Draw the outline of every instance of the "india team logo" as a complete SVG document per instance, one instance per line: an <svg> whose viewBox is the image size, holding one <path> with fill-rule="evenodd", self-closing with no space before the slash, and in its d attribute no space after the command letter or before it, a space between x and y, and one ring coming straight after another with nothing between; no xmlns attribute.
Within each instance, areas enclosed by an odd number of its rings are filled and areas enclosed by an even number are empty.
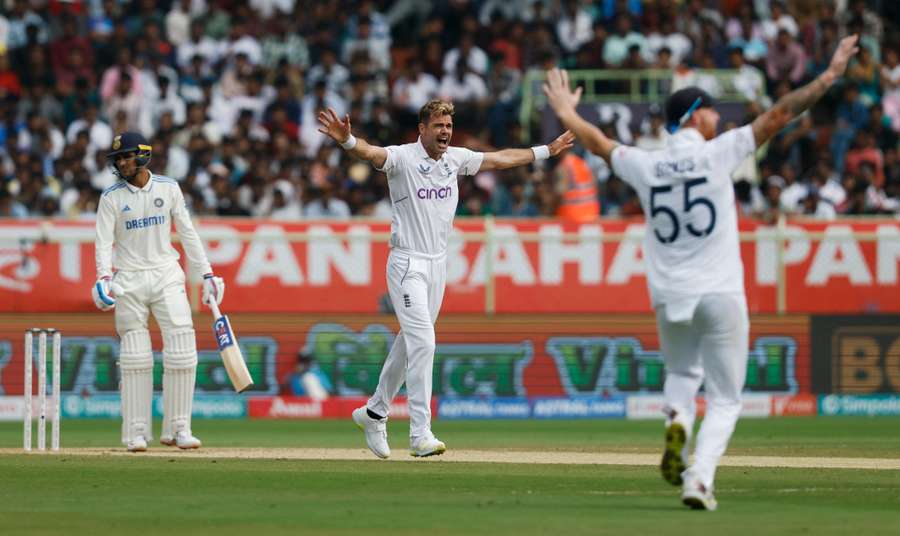
<svg viewBox="0 0 900 536"><path fill-rule="evenodd" d="M114 150L118 150L121 146L121 136L116 136L113 141L112 148Z"/></svg>
<svg viewBox="0 0 900 536"><path fill-rule="evenodd" d="M160 198L156 198L155 197L154 204L157 208L161 208L162 207L164 203L162 199Z"/></svg>

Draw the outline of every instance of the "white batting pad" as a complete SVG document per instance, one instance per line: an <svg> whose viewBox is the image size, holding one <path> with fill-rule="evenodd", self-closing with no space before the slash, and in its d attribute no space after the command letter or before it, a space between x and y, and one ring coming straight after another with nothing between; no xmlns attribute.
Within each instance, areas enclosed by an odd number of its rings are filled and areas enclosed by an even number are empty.
<svg viewBox="0 0 900 536"><path fill-rule="evenodd" d="M149 442L152 438L152 406L153 384L152 372L153 362L150 335L146 329L126 332L121 338L119 366L121 375L120 389L123 420L122 429L122 442L126 444L137 436L142 436Z"/></svg>
<svg viewBox="0 0 900 536"><path fill-rule="evenodd" d="M190 430L192 405L196 374L197 358L195 331L191 328L182 328L163 332L164 346L163 354L164 364L163 389L163 408L164 412L162 434L163 438L173 437L179 429Z"/></svg>

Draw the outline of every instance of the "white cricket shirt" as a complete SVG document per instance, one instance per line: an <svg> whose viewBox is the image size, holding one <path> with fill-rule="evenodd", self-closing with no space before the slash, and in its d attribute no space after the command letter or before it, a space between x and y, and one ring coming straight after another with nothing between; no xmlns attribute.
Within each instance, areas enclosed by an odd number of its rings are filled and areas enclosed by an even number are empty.
<svg viewBox="0 0 900 536"><path fill-rule="evenodd" d="M165 266L179 259L179 254L171 244L171 230L173 221L193 271L200 274L206 274L212 271L200 239L194 228L179 185L174 179L150 173L152 177L143 188L138 188L122 179L102 193L97 211L95 247L97 278L112 275L112 247L116 246L116 266L118 270L133 271L146 270Z"/></svg>
<svg viewBox="0 0 900 536"><path fill-rule="evenodd" d="M638 192L647 223L643 246L649 289L654 306L711 293L743 293L743 266L740 255L737 215L731 175L735 168L756 149L752 128L748 125L725 133L707 142L696 129L688 128L675 132L664 149L649 151L623 145L614 149L611 158L613 171Z"/></svg>
<svg viewBox="0 0 900 536"><path fill-rule="evenodd" d="M430 159L420 139L414 143L385 147L387 158L381 170L387 174L392 204L391 247L430 257L445 255L458 201L457 175L474 175L480 168L485 154L458 147L449 147L439 160Z"/></svg>

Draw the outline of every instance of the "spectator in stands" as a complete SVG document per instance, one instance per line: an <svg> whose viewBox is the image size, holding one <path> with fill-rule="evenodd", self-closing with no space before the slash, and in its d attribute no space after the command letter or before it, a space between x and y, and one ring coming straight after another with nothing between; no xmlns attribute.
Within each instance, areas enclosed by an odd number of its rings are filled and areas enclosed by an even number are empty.
<svg viewBox="0 0 900 536"><path fill-rule="evenodd" d="M734 87L743 97L749 101L758 103L767 108L771 103L771 101L766 94L765 77L759 69L745 62L744 53L742 47L732 47L729 52L730 64L731 68L738 71L736 75L732 79Z"/></svg>
<svg viewBox="0 0 900 536"><path fill-rule="evenodd" d="M871 131L867 130L859 130L856 135L854 145L847 153L845 159L845 171L851 174L860 174L860 168L863 163L868 163L872 166L873 176L869 182L876 188L882 188L884 185L884 156L882 151L876 144L875 137Z"/></svg>
<svg viewBox="0 0 900 536"><path fill-rule="evenodd" d="M466 67L473 73L477 75L482 76L486 74L488 69L489 59L484 50L475 45L475 36L469 33L465 33L460 37L459 46L448 51L444 56L442 63L444 75L449 74L458 73L458 66L462 58Z"/></svg>
<svg viewBox="0 0 900 536"><path fill-rule="evenodd" d="M830 146L834 162L834 168L840 172L844 172L844 163L847 152L858 131L867 127L869 123L869 116L868 111L860 99L858 87L849 83L844 89L842 100L837 107L836 114L836 123Z"/></svg>
<svg viewBox="0 0 900 536"><path fill-rule="evenodd" d="M556 23L556 30L557 38L564 53L573 56L582 46L590 41L593 36L591 15L579 0L564 0L562 4L562 13Z"/></svg>
<svg viewBox="0 0 900 536"><path fill-rule="evenodd" d="M874 60L871 52L867 47L862 46L859 52L852 60L848 67L846 76L849 82L856 84L860 92L860 98L864 105L868 107L878 103L880 100L880 92L879 81L880 67Z"/></svg>
<svg viewBox="0 0 900 536"><path fill-rule="evenodd" d="M395 81L392 92L392 103L400 109L402 115L398 117L406 126L412 126L418 122L418 111L426 103L437 95L439 84L438 79L429 73L423 71L423 64L419 56L413 56L407 62L405 72Z"/></svg>
<svg viewBox="0 0 900 536"><path fill-rule="evenodd" d="M770 17L767 2L717 4L701 0L670 2L608 1L588 6L588 2L532 0L439 3L358 1L351 11L334 2L174 0L166 14L151 0L94 0L88 16L73 10L63 16L42 4L11 0L0 26L0 180L15 205L36 216L57 207L61 214L77 218L92 202L87 189L100 190L114 181L102 155L112 131L129 128L138 109L138 126L154 144L153 171L182 178L186 199L196 213L296 216L301 195L310 200L309 186L331 185L331 198L343 200L354 215L369 215L391 209L380 172L363 173L316 133L315 111L329 105L349 114L370 139L384 142L415 137L416 110L440 88L440 78L459 81L459 57L478 73L465 72L453 91L471 99L465 81L481 76L473 113L484 113L482 120L465 122L473 143L506 145L520 140L518 88L524 69L554 67L560 62L586 69L655 67L677 71L655 88L665 94L687 83L718 92L716 79L699 69L729 67L738 69L733 86L722 78L729 93L732 88L748 99L745 116L752 119L768 103L764 93L782 94L800 79L818 74L829 61L840 34L860 32L863 51L847 72L859 88L816 109L761 151L767 163L749 158L735 179L748 181L741 194L747 212L763 214L754 204L767 188L753 186L757 176L795 173L799 187L815 187L819 201L860 213L893 212L900 183L897 137L900 126L900 69L896 49L897 26L885 6L850 0L847 8L824 1L803 12L796 2L774 4ZM485 176L460 192L464 211L555 215L561 195L547 170L535 169L533 175ZM604 214L632 214L638 209L631 191L604 166L589 159L585 162L596 181ZM624 143L636 135L638 144L660 144L666 134L652 115L637 125L607 117L603 128ZM778 33L781 28L791 37L785 50L772 43L772 59L762 32ZM589 96L616 91L616 81L601 81L585 88ZM755 67L776 65L780 59L786 65L763 83ZM132 88L124 99L118 92L128 76ZM811 211L812 199L804 193L800 200ZM609 65L603 56L612 51L617 63ZM795 61L799 49L808 61ZM291 184L294 203L285 197Z"/></svg>
<svg viewBox="0 0 900 536"><path fill-rule="evenodd" d="M344 45L342 60L346 63L350 63L350 60L353 55L361 51L367 53L369 57L378 71L385 72L389 70L391 65L390 48L390 40L388 39L374 37L371 32L372 25L370 19L361 16L357 21L357 33L356 37L346 41Z"/></svg>
<svg viewBox="0 0 900 536"><path fill-rule="evenodd" d="M280 221L295 221L302 218L302 208L300 204L293 185L289 181L282 179L278 179L272 186L271 195L272 196L271 209L267 218Z"/></svg>
<svg viewBox="0 0 900 536"><path fill-rule="evenodd" d="M318 151L325 139L324 135L318 131L316 117L319 110L330 108L334 109L339 116L343 116L348 112L347 102L336 93L327 89L327 82L323 79L316 82L313 93L305 96L302 101L301 108L301 125L300 134L301 142L305 149L307 157L313 157Z"/></svg>
<svg viewBox="0 0 900 536"><path fill-rule="evenodd" d="M691 54L693 46L689 38L675 29L674 21L665 17L660 22L660 26L659 31L652 31L647 37L647 48L651 57L658 57L661 51L664 49L668 50L670 58L668 65L673 66L677 65L682 59L687 57Z"/></svg>
<svg viewBox="0 0 900 536"><path fill-rule="evenodd" d="M442 79L438 92L439 98L451 102L465 105L459 108L460 122L465 124L472 123L465 118L471 118L482 106L488 97L487 87L482 77L470 69L464 58L460 58L454 70L446 73Z"/></svg>
<svg viewBox="0 0 900 536"><path fill-rule="evenodd" d="M806 55L802 47L791 35L786 29L780 29L776 38L769 48L766 63L767 74L770 80L770 84L775 84L784 80L790 81L793 86L798 86L805 77Z"/></svg>
<svg viewBox="0 0 900 536"><path fill-rule="evenodd" d="M326 180L317 187L313 187L308 190L309 196L308 200L303 209L306 218L311 219L347 219L351 217L351 212L346 202L341 199L334 197L334 189L331 183Z"/></svg>
<svg viewBox="0 0 900 536"><path fill-rule="evenodd" d="M17 99L22 95L22 89L20 79L16 71L11 66L7 53L0 53L0 99L4 99L10 97Z"/></svg>
<svg viewBox="0 0 900 536"><path fill-rule="evenodd" d="M188 39L177 46L176 53L177 65L183 70L188 68L197 57L202 58L203 68L207 70L212 66L218 63L221 58L221 45L216 41L204 33L204 22L200 19L194 19L190 25L190 35Z"/></svg>
<svg viewBox="0 0 900 536"><path fill-rule="evenodd" d="M820 198L818 190L812 186L808 191L807 195L802 201L802 214L806 215L819 220L833 220L837 217L837 213L833 205L829 202Z"/></svg>
<svg viewBox="0 0 900 536"><path fill-rule="evenodd" d="M135 84L132 77L129 73L125 72L118 77L116 86L113 92L104 98L104 112L107 117L115 117L119 111L124 112L127 119L125 125L126 131L137 131L139 128L139 121L142 111L143 103L141 96L140 91L135 88Z"/></svg>
<svg viewBox="0 0 900 536"><path fill-rule="evenodd" d="M882 100L885 116L889 119L889 123L892 129L896 132L900 132L900 53L896 47L892 47L885 50L885 62L880 71L880 77L883 93Z"/></svg>
<svg viewBox="0 0 900 536"><path fill-rule="evenodd" d="M288 30L290 26L287 22L279 19L273 19L270 25L271 30L262 41L262 65L267 68L272 69L278 66L280 62L285 61L289 64L305 69L309 67L309 51L305 39L292 28Z"/></svg>
<svg viewBox="0 0 900 536"><path fill-rule="evenodd" d="M780 167L778 176L783 182L782 191L779 200L779 207L782 212L789 214L794 214L799 213L802 209L802 201L807 197L809 190L809 185L799 180L797 172L794 166L787 162L783 162Z"/></svg>
<svg viewBox="0 0 900 536"><path fill-rule="evenodd" d="M13 0L11 9L8 19L8 30L6 46L8 51L15 51L18 49L29 45L29 30L33 35L33 42L42 45L48 43L48 28L46 22L30 8L26 0Z"/></svg>
<svg viewBox="0 0 900 536"><path fill-rule="evenodd" d="M71 67L70 61L73 50L79 53L80 61L79 68L83 67L92 73L94 52L90 41L86 36L78 34L78 21L74 17L66 16L61 23L62 33L60 37L52 42L50 46L51 54L51 63L57 78Z"/></svg>
<svg viewBox="0 0 900 536"><path fill-rule="evenodd" d="M654 103L648 108L648 117L645 125L642 125L642 134L638 136L635 145L639 148L647 150L662 149L665 145L670 135L665 128L665 121L663 112L661 108L658 104Z"/></svg>
<svg viewBox="0 0 900 536"><path fill-rule="evenodd" d="M762 28L763 38L768 41L773 41L777 39L779 34L783 31L789 34L790 37L796 39L799 34L799 27L795 19L786 11L785 6L781 1L773 1L770 6L771 12L771 18L762 21Z"/></svg>
<svg viewBox="0 0 900 536"><path fill-rule="evenodd" d="M608 34L605 26L602 21L595 21L593 25L591 39L580 47L576 56L576 67L580 69L599 69L604 67L603 52Z"/></svg>
<svg viewBox="0 0 900 536"><path fill-rule="evenodd" d="M632 29L632 23L629 15L623 13L616 16L615 33L607 38L604 45L603 58L605 63L610 66L619 66L625 59L628 53L629 48L633 45L638 45L642 55L647 54L646 50L648 46L647 38Z"/></svg>
<svg viewBox="0 0 900 536"><path fill-rule="evenodd" d="M491 143L496 146L509 146L512 141L508 135L510 123L516 120L516 116L520 103L521 72L504 64L502 55L496 53L492 59L490 71L487 76L486 85L488 94L493 99L493 103L489 108L487 117Z"/></svg>
<svg viewBox="0 0 900 536"><path fill-rule="evenodd" d="M817 76L826 70L839 41L837 24L832 20L826 20L821 22L818 35L812 50L812 57L810 61L809 70L811 76Z"/></svg>
<svg viewBox="0 0 900 536"><path fill-rule="evenodd" d="M330 93L337 93L342 91L350 76L349 70L345 66L338 63L336 53L332 48L327 48L322 51L319 63L315 64L309 71L307 77L307 86L314 87L321 81L325 82L327 89Z"/></svg>
<svg viewBox="0 0 900 536"><path fill-rule="evenodd" d="M837 175L833 171L827 158L820 158L816 168L811 172L810 181L811 186L815 188L820 199L827 202L836 208L842 205L846 201L847 193L836 179Z"/></svg>
<svg viewBox="0 0 900 536"><path fill-rule="evenodd" d="M641 49L639 44L633 44L629 46L627 54L619 67L624 70L641 70L646 68L647 66L641 54Z"/></svg>
<svg viewBox="0 0 900 536"><path fill-rule="evenodd" d="M777 175L771 175L765 181L762 186L764 190L762 209L755 214L759 219L768 224L772 224L776 222L781 212L781 196L786 183L783 178Z"/></svg>
<svg viewBox="0 0 900 536"><path fill-rule="evenodd" d="M317 401L326 400L329 396L329 392L333 390L331 380L317 365L312 355L302 351L298 353L295 367L287 376L282 384L282 393L297 396L305 396Z"/></svg>
<svg viewBox="0 0 900 536"><path fill-rule="evenodd" d="M866 0L851 0L849 4L849 9L844 12L841 21L848 26L846 30L851 31L852 21L857 20L861 22L860 29L878 41L881 41L883 37L883 27L881 17L866 7Z"/></svg>
<svg viewBox="0 0 900 536"><path fill-rule="evenodd" d="M492 197L492 211L495 215L500 216L520 218L535 217L539 215L538 209L532 201L527 180L527 173L524 168L515 168L515 171L507 170L504 181L498 185Z"/></svg>
<svg viewBox="0 0 900 536"><path fill-rule="evenodd" d="M87 131L89 143L88 148L89 153L92 154L96 151L102 149L106 150L111 146L113 138L113 132L109 125L99 117L99 108L96 103L89 102L85 104L83 117L75 120L69 126L66 132L66 139L69 144L75 143L76 137L79 132Z"/></svg>
<svg viewBox="0 0 900 536"><path fill-rule="evenodd" d="M27 218L29 215L28 211L24 205L14 199L7 186L3 185L0 189L0 218L9 218L20 219Z"/></svg>

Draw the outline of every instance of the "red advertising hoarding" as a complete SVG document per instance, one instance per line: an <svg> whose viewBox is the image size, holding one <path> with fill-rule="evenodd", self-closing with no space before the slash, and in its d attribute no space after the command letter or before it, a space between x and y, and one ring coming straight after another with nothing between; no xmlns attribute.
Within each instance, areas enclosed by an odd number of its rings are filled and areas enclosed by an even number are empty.
<svg viewBox="0 0 900 536"><path fill-rule="evenodd" d="M605 220L589 224L566 224L549 220L494 220L491 243L484 242L486 220L459 220L448 254L448 283L443 313L484 313L488 272L494 273L496 312L554 313L559 312L650 313L640 241L609 239L614 236L639 237L644 229L639 220ZM372 313L384 310L388 223L357 222L337 223L281 223L252 220L209 219L197 222L214 268L228 283L224 308L229 312ZM788 223L784 254L788 313L900 312L900 293L896 292L900 254L900 224L893 220L857 220L824 223L800 221ZM95 311L88 292L95 278L92 224L76 222L5 222L0 225L0 312L58 312ZM775 229L745 220L740 227L753 238L741 243L750 311L760 314L777 311L778 256ZM561 241L563 232L577 235L577 240Z"/></svg>

